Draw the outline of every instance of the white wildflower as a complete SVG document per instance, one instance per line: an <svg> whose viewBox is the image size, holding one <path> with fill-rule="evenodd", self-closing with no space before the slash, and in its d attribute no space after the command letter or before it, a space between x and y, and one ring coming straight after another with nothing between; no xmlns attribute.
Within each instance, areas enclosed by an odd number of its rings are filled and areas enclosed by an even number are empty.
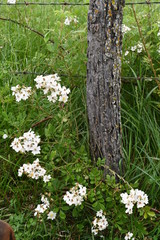
<svg viewBox="0 0 160 240"><path fill-rule="evenodd" d="M126 51L124 55L127 56L129 53L129 51Z"/></svg>
<svg viewBox="0 0 160 240"><path fill-rule="evenodd" d="M83 187L85 186L78 184L80 183L76 183L75 186L76 187L71 188L70 191L67 191L63 198L63 199L67 204L71 206L72 205L76 205L74 206L80 205L82 205L80 204L84 201L84 197L85 198L87 194L86 193L86 187Z"/></svg>
<svg viewBox="0 0 160 240"><path fill-rule="evenodd" d="M132 28L130 28L124 24L122 24L122 33L124 34L132 30L130 29Z"/></svg>
<svg viewBox="0 0 160 240"><path fill-rule="evenodd" d="M134 46L131 47L131 51L135 52L137 49L137 53L141 53L143 50L143 44L140 42L138 42L138 44Z"/></svg>
<svg viewBox="0 0 160 240"><path fill-rule="evenodd" d="M148 197L143 191L136 189L131 189L130 192L130 194L124 193L120 194L121 198L122 198L121 202L124 204L125 204L126 211L125 212L129 214L132 214L133 212L133 208L135 204L137 204L137 208L141 208L145 206L147 203L148 205Z"/></svg>
<svg viewBox="0 0 160 240"><path fill-rule="evenodd" d="M133 240L135 239L131 237L133 237L133 233L129 232L128 232L125 237L124 239L127 240L131 240L129 239Z"/></svg>
<svg viewBox="0 0 160 240"><path fill-rule="evenodd" d="M38 214L38 216L43 213L49 208L50 204L47 198L43 195L42 194L41 200L42 204L38 204L35 210L34 216L37 216Z"/></svg>
<svg viewBox="0 0 160 240"><path fill-rule="evenodd" d="M76 25L78 22L78 20L76 16L74 17L66 17L64 24L66 25L70 25L73 21Z"/></svg>
<svg viewBox="0 0 160 240"><path fill-rule="evenodd" d="M69 17L68 16L65 20L64 24L66 25L70 25L70 24L72 21L73 20Z"/></svg>
<svg viewBox="0 0 160 240"><path fill-rule="evenodd" d="M137 46L132 46L131 49L131 51L135 51L137 48Z"/></svg>
<svg viewBox="0 0 160 240"><path fill-rule="evenodd" d="M108 225L108 222L104 214L103 215L103 210L99 210L101 211L98 211L94 220L92 223L92 225L91 232L95 235L97 235L99 231L105 230Z"/></svg>
<svg viewBox="0 0 160 240"><path fill-rule="evenodd" d="M7 134L3 134L2 138L4 139L8 138L8 135Z"/></svg>
<svg viewBox="0 0 160 240"><path fill-rule="evenodd" d="M45 183L50 181L51 177L50 175L44 175L43 178L43 180Z"/></svg>
<svg viewBox="0 0 160 240"><path fill-rule="evenodd" d="M10 4L15 4L16 2L16 0L8 0L7 3Z"/></svg>
<svg viewBox="0 0 160 240"><path fill-rule="evenodd" d="M31 151L33 155L39 154L40 152L41 147L37 145L40 143L40 136L35 134L33 130L32 132L31 128L29 131L23 134L23 136L14 139L10 146L17 152L25 153Z"/></svg>
<svg viewBox="0 0 160 240"><path fill-rule="evenodd" d="M52 74L54 75L42 76L37 76L35 80L33 80L37 83L36 86L37 89L42 89L44 94L48 94L47 98L48 98L49 101L55 103L57 101L61 102L66 103L68 99L68 94L70 93L70 89L68 89L64 86L61 86L60 81L61 81L60 77L56 74Z"/></svg>
<svg viewBox="0 0 160 240"><path fill-rule="evenodd" d="M54 220L56 217L56 213L52 211L50 211L47 216L48 216L47 219L49 219Z"/></svg>
<svg viewBox="0 0 160 240"><path fill-rule="evenodd" d="M22 100L27 100L30 96L32 94L31 87L27 87L23 86L22 87L19 85L11 87L12 93L12 95L16 97L16 101L18 102Z"/></svg>
<svg viewBox="0 0 160 240"><path fill-rule="evenodd" d="M37 179L42 178L45 183L50 181L51 177L50 175L44 175L46 174L46 170L40 166L38 157L31 165L30 163L24 164L18 169L18 175L20 178L23 174L23 173L27 175L29 177L33 179L39 180Z"/></svg>

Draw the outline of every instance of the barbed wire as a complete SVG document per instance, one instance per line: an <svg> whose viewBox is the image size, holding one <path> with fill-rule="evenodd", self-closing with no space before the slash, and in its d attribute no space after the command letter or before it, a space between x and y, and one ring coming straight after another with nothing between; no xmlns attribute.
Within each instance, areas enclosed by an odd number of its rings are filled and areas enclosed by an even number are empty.
<svg viewBox="0 0 160 240"><path fill-rule="evenodd" d="M155 79L159 81L160 81L160 77L156 77L156 78L151 76L147 76L143 77L144 76L138 77L126 76L122 76L121 78L122 82L127 83L133 83L135 81L141 81L143 80L149 82L155 81ZM21 75L48 75L52 73L40 72L36 72L22 71L19 71L15 72L8 72L8 74ZM85 75L73 75L61 74L57 74L61 77L74 78L82 78L86 79L88 77Z"/></svg>
<svg viewBox="0 0 160 240"><path fill-rule="evenodd" d="M5 5L9 6L22 5L28 6L29 5L36 5L49 6L53 5L74 6L87 6L90 4L88 3L78 3L70 2L72 3L64 2L54 2L48 3L42 2L44 3L36 2L29 2L23 1L25 2L19 2L15 4L4 3L0 3L0 5ZM121 77L122 81L126 83L130 83L134 81L135 80L140 80L151 81L156 80L160 81L160 78L156 77ZM125 3L125 5L139 5L148 4L146 5L155 4L160 4L160 2L150 2L150 0L146 0L145 2L135 2L137 3L131 2ZM12 74L19 75L39 75L48 74L46 73L41 73L24 71L20 72L11 72ZM87 76L81 75L71 75L61 74L58 76L72 78L78 77L81 78L87 78ZM16 21L9 19L4 19L0 18L0 20L6 20L11 21L15 23L17 23ZM36 34L37 32L37 31L30 29L27 25L28 30L33 30ZM38 32L39 35L40 35L43 37L45 36ZM50 40L51 42L53 41L51 40Z"/></svg>
<svg viewBox="0 0 160 240"><path fill-rule="evenodd" d="M48 6L52 6L56 5L63 6L87 6L90 4L88 3L78 3L70 2L72 3L64 2L49 2L51 3L43 2L44 3L38 2L29 2L23 1L25 2L18 2L14 4L4 3L0 3L0 5L6 5L10 6L21 5L30 6L28 5L33 5ZM145 0L147 1L139 2L130 2L124 4L126 5L143 5L160 4L160 2L152 2L149 0Z"/></svg>

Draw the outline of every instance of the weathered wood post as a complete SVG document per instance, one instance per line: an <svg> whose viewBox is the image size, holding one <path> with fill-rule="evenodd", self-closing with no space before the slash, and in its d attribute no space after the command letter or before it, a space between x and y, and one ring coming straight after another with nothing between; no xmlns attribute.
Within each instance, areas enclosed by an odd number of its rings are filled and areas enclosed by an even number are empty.
<svg viewBox="0 0 160 240"><path fill-rule="evenodd" d="M119 162L121 158L121 133L120 128L121 122L120 107L121 69L122 36L122 27L123 7L125 3L125 0L90 0L90 4L88 16L88 54L87 77L87 104L89 125L90 137L90 143L91 157L95 160L99 157L106 159L106 166L108 166L119 174Z"/></svg>

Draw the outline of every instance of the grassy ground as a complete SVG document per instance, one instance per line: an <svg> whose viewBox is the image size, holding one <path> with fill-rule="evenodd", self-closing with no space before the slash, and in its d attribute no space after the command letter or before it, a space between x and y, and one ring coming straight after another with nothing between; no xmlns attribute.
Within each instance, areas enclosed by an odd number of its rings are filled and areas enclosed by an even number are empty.
<svg viewBox="0 0 160 240"><path fill-rule="evenodd" d="M66 6L0 6L0 101L0 132L1 136L0 141L1 145L0 152L0 218L9 221L13 226L18 240L23 239L27 240L42 239L78 239L74 227L69 227L67 222L56 223L57 233L55 237L55 226L48 224L43 220L41 225L33 216L33 211L38 202L43 184L28 180L28 178L18 178L17 169L24 163L35 160L32 155L23 155L15 153L10 147L11 142L15 136L21 136L24 132L29 130L33 124L37 123L46 117L53 116L50 120L37 125L34 129L42 137L42 152L41 163L45 165L49 173L55 168L54 179L59 175L57 168L63 164L69 172L73 169L74 174L79 174L78 167L83 165L82 159L86 161L89 157L88 128L87 123L85 86L86 82L87 44L87 17L88 7ZM160 209L159 199L160 195L160 150L159 93L156 82L150 78L154 77L149 58L144 50L139 54L129 49L140 41L139 33L131 6L126 6L124 10L124 23L132 30L124 35L123 52L122 77L126 77L127 83L122 82L122 95L121 99L122 111L123 159L125 170L124 178L130 183L138 186L148 194L150 205L156 209ZM50 104L38 91L29 101L17 104L11 94L11 86L22 84L34 87L34 79L37 75L57 73L61 76L63 84L72 90L66 107ZM158 32L160 27L158 21L160 10L159 5L149 6L138 6L135 9L147 48L150 53L157 76L160 75L159 65L160 61L160 55L157 51L159 44ZM159 218L157 214L157 222L148 227L148 239L159 239L160 232L159 227ZM65 18L77 16L79 23L68 26L64 25ZM131 77L147 77L151 81L129 79ZM80 239L95 239L89 235L90 229L87 234ZM6 141L2 137L4 132L10 137ZM126 56L123 55L128 49L130 53ZM111 237L108 239L122 239ZM76 161L76 168L73 167ZM51 160L55 158L55 163Z"/></svg>

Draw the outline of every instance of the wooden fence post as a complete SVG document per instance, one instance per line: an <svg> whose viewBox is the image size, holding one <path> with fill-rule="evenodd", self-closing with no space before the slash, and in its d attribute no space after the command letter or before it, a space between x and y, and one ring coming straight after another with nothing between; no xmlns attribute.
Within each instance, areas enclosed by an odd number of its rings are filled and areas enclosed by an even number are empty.
<svg viewBox="0 0 160 240"><path fill-rule="evenodd" d="M106 159L106 167L108 166L119 174L119 162L121 158L121 122L120 107L121 69L122 38L122 27L123 7L125 3L125 0L90 0L90 3L88 15L88 54L87 77L87 103L90 138L90 146L91 156L95 161L99 157Z"/></svg>

